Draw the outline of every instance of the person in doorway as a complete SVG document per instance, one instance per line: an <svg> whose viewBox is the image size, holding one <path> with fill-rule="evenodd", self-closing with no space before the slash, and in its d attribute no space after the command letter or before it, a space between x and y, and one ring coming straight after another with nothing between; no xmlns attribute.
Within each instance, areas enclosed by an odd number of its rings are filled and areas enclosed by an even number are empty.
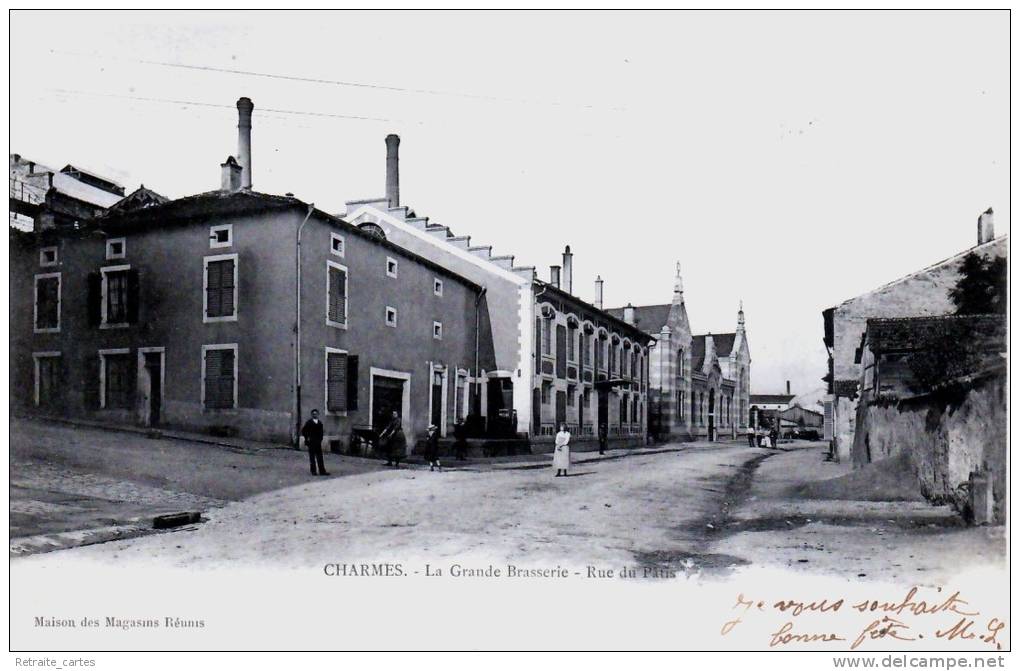
<svg viewBox="0 0 1020 671"><path fill-rule="evenodd" d="M459 461L465 461L468 447L466 440L466 428L463 420L458 419L454 428L454 436L455 442L454 446L456 459Z"/></svg>
<svg viewBox="0 0 1020 671"><path fill-rule="evenodd" d="M750 447L755 447L755 437L756 432L753 426L748 425L746 432L748 443Z"/></svg>
<svg viewBox="0 0 1020 671"><path fill-rule="evenodd" d="M608 442L608 433L607 426L603 423L599 425L598 431L599 453L600 455L604 455L606 451Z"/></svg>
<svg viewBox="0 0 1020 671"><path fill-rule="evenodd" d="M384 446L387 459L386 465L398 468L401 460L405 458L406 454L406 438L402 428L400 416L397 411L393 411L390 422L380 435L379 439L380 443Z"/></svg>
<svg viewBox="0 0 1020 671"><path fill-rule="evenodd" d="M303 425L301 433L305 441L305 445L309 455L310 463L310 470L312 475L329 475L324 466L324 459L322 449L322 443L324 432L323 425L319 419L319 414L318 410L311 410L311 418Z"/></svg>
<svg viewBox="0 0 1020 671"><path fill-rule="evenodd" d="M556 477L567 476L570 464L570 447L569 445L571 436L565 423L561 423L559 432L556 434L553 461L553 466L556 470Z"/></svg>
<svg viewBox="0 0 1020 671"><path fill-rule="evenodd" d="M430 467L430 471L434 471L438 468L441 472L442 468L439 459L439 430L437 426L433 424L428 427L425 442L425 447L424 456Z"/></svg>

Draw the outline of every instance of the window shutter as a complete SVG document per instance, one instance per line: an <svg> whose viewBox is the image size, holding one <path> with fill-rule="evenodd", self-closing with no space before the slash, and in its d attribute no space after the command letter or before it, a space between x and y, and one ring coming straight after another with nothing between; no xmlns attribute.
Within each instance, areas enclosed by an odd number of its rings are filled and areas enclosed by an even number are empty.
<svg viewBox="0 0 1020 671"><path fill-rule="evenodd" d="M234 297L235 281L234 283L235 267L235 261L231 259L221 261L221 290L222 312L222 316L232 316L235 312Z"/></svg>
<svg viewBox="0 0 1020 671"><path fill-rule="evenodd" d="M130 268L127 274L127 303L126 308L127 322L133 324L138 322L139 306L140 290L139 271L134 268Z"/></svg>
<svg viewBox="0 0 1020 671"><path fill-rule="evenodd" d="M347 355L347 392L346 396L347 402L347 410L358 410L358 356Z"/></svg>
<svg viewBox="0 0 1020 671"><path fill-rule="evenodd" d="M346 410L347 406L345 397L347 389L346 370L347 358L345 354L331 352L327 354L327 410L333 412Z"/></svg>
<svg viewBox="0 0 1020 671"><path fill-rule="evenodd" d="M87 411L99 410L100 368L99 354L94 352L84 358L83 373L83 385L82 383L84 406Z"/></svg>
<svg viewBox="0 0 1020 671"><path fill-rule="evenodd" d="M99 326L101 322L102 279L100 272L93 272L88 275L87 282L87 300L88 322L90 326Z"/></svg>
<svg viewBox="0 0 1020 671"><path fill-rule="evenodd" d="M330 321L341 323L346 321L346 273L340 269L330 266L328 274L329 284L329 304L328 308L329 312L328 317Z"/></svg>
<svg viewBox="0 0 1020 671"><path fill-rule="evenodd" d="M210 409L218 409L231 408L235 407L234 390L234 351L226 349L217 349L215 350L207 350L205 364L205 408Z"/></svg>

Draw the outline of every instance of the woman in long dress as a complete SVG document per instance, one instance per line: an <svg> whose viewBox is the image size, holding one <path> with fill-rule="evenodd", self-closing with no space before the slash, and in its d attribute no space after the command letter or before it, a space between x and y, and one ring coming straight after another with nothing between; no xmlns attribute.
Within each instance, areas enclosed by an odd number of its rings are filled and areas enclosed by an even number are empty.
<svg viewBox="0 0 1020 671"><path fill-rule="evenodd" d="M569 444L571 435L567 429L566 423L560 425L560 431L556 434L555 441L555 447L553 459L553 466L556 470L555 477L566 476L570 465L570 449Z"/></svg>

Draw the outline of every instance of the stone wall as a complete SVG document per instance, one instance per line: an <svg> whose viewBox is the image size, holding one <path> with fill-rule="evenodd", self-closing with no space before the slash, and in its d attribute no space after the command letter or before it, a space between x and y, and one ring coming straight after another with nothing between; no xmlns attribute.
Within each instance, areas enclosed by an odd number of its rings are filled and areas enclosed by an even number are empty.
<svg viewBox="0 0 1020 671"><path fill-rule="evenodd" d="M859 466L907 451L917 472L920 492L934 504L948 503L962 511L968 506L968 493L959 486L967 482L972 471L983 471L991 477L994 500L995 520L1004 522L1006 507L1006 454L1008 423L1005 373L978 381L973 388L959 393L955 398L931 395L893 403L863 403L857 410L857 430L852 452L854 464Z"/></svg>

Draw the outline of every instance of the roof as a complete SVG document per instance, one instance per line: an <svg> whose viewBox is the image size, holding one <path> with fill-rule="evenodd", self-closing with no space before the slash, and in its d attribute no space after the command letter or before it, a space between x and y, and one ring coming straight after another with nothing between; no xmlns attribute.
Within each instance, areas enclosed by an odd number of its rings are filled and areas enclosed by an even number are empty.
<svg viewBox="0 0 1020 671"><path fill-rule="evenodd" d="M703 368L706 349L705 339L707 335L712 336L717 357L727 357L731 354L736 337L736 333L722 333L720 334L701 334L692 336L692 343L691 347L692 357L692 370L699 371Z"/></svg>
<svg viewBox="0 0 1020 671"><path fill-rule="evenodd" d="M751 394L749 398L751 404L787 404L796 396L788 394Z"/></svg>
<svg viewBox="0 0 1020 671"><path fill-rule="evenodd" d="M168 202L169 198L148 189L143 184L139 188L119 201L109 208L110 212L136 210L156 205L160 205Z"/></svg>
<svg viewBox="0 0 1020 671"><path fill-rule="evenodd" d="M292 209L302 212L312 211L318 218L351 234L370 241L443 275L459 281L475 291L481 291L482 287L469 279L390 241L382 239L339 218L291 196L281 196L244 189L234 192L218 190L206 192L134 209L112 209L106 213L87 222L82 228L82 232L98 228L108 231L119 231L150 227L157 224L161 226L210 219L220 216L252 214Z"/></svg>
<svg viewBox="0 0 1020 671"><path fill-rule="evenodd" d="M865 338L869 348L874 352L904 352L928 348L935 340L949 339L962 350L973 351L1006 351L1006 314L985 314L980 315L949 315L926 317L868 319Z"/></svg>
<svg viewBox="0 0 1020 671"><path fill-rule="evenodd" d="M540 290L554 294L559 298L570 301L590 311L601 315L608 320L614 322L622 329L630 332L632 336L640 337L642 342L646 345L650 344L654 339L651 335L632 325L627 323L621 318L612 314L608 311L596 307L552 284L536 279L533 285Z"/></svg>
<svg viewBox="0 0 1020 671"><path fill-rule="evenodd" d="M662 327L667 324L672 304L662 304L660 305L634 306L634 325L646 333L657 334L661 331ZM619 319L624 319L624 312L625 308L611 308L604 311Z"/></svg>

